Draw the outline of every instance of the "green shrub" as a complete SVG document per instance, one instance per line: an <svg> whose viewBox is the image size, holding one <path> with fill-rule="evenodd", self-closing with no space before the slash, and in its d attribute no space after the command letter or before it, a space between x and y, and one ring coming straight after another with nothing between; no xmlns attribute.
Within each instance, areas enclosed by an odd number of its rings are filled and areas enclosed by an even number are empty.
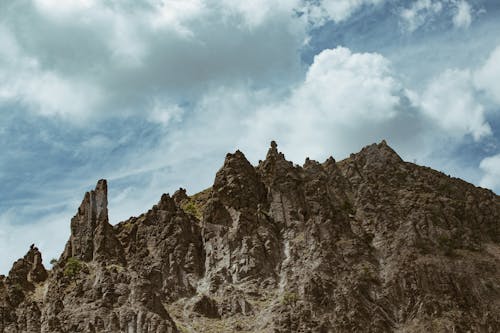
<svg viewBox="0 0 500 333"><path fill-rule="evenodd" d="M191 200L190 200L186 202L181 206L183 210L187 213L192 215L198 218L199 220L202 216L200 215L202 215L196 204Z"/></svg>
<svg viewBox="0 0 500 333"><path fill-rule="evenodd" d="M72 257L67 260L64 270L64 275L68 277L72 278L78 275L81 270L83 265L82 264L79 260L73 257Z"/></svg>
<svg viewBox="0 0 500 333"><path fill-rule="evenodd" d="M298 300L298 297L296 293L292 292L285 292L283 295L282 300L282 304L287 305L295 305Z"/></svg>
<svg viewBox="0 0 500 333"><path fill-rule="evenodd" d="M57 264L58 260L54 258L53 257L50 261L50 264L53 265Z"/></svg>
<svg viewBox="0 0 500 333"><path fill-rule="evenodd" d="M132 229L133 225L130 221L128 221L123 224L123 228L128 231L130 231Z"/></svg>

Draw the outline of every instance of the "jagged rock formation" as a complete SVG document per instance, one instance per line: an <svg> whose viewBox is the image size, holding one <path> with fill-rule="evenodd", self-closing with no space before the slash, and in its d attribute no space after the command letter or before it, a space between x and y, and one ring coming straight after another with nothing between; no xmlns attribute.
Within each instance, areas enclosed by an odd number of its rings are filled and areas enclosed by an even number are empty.
<svg viewBox="0 0 500 333"><path fill-rule="evenodd" d="M71 257L79 259L88 262L93 260L98 261L125 263L122 247L115 234L108 220L107 199L107 184L106 180L100 180L97 185L94 191L87 192L79 208L77 214L71 219L71 235L61 259L66 260Z"/></svg>
<svg viewBox="0 0 500 333"><path fill-rule="evenodd" d="M42 266L40 252L33 245L26 256L16 262L7 277L0 276L0 333L97 332L156 333L175 332L500 332L500 198L493 193L428 168L405 162L384 142L367 147L339 163L330 158L322 164L308 159L303 166L292 165L272 142L265 160L254 168L240 151L228 155L211 188L190 197L182 188L171 197L165 193L158 204L146 213L113 226L108 223L106 180L99 181L94 191L88 192L71 223L71 236L61 257L50 272Z"/></svg>

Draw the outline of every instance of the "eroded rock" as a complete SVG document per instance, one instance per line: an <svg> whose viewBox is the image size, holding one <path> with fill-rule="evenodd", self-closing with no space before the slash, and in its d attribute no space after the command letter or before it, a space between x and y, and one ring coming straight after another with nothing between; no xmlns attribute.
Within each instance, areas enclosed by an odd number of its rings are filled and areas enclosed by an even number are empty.
<svg viewBox="0 0 500 333"><path fill-rule="evenodd" d="M71 224L71 237L61 258L49 273L43 267L40 253L33 245L25 257L17 261L7 277L0 276L0 333L91 332L158 333L169 332L446 332L500 332L500 198L493 193L428 168L405 162L384 141L366 147L341 162L329 157L323 164L307 158L302 166L289 163L273 141L264 160L254 168L240 151L228 155L211 188L191 197L181 188L172 197L166 193L148 212L113 226L108 223L106 181L100 180L95 189L87 193Z"/></svg>

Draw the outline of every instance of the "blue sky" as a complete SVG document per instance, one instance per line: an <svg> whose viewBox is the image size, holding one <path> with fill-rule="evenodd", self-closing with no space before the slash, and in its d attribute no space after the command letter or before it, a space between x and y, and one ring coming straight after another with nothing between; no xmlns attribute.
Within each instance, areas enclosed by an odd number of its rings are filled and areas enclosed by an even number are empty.
<svg viewBox="0 0 500 333"><path fill-rule="evenodd" d="M285 0L232 1L228 0L147 0L121 1L75 0L67 3L56 0L22 0L0 2L0 179L4 187L0 195L0 273L6 273L14 260L24 254L32 242L41 248L45 261L58 257L69 235L69 223L84 193L102 177L109 180L110 217L112 224L147 210L165 193L184 186L191 194L210 186L226 152L242 149L253 163L264 157L269 142L274 139L288 158L299 164L307 157L323 160L332 155L338 160L370 143L386 139L404 159L426 165L481 186L500 192L500 3L495 0Z"/></svg>

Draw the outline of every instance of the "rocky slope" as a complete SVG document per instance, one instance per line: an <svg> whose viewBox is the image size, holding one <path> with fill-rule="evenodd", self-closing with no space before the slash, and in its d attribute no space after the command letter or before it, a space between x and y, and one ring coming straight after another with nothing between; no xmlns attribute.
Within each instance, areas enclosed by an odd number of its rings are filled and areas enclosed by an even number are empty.
<svg viewBox="0 0 500 333"><path fill-rule="evenodd" d="M240 151L228 155L211 188L190 197L183 188L171 196L164 194L157 205L146 213L113 226L108 223L106 180L99 181L94 191L87 193L71 223L71 236L62 255L49 272L43 267L39 250L32 245L25 257L15 262L7 277L0 276L0 332L10 333L27 332L121 332L134 333L203 332L500 332L500 196L428 168L405 162L384 142L371 145L339 163L330 158L322 164L308 159L302 167L286 160L273 141L264 161L253 167Z"/></svg>

